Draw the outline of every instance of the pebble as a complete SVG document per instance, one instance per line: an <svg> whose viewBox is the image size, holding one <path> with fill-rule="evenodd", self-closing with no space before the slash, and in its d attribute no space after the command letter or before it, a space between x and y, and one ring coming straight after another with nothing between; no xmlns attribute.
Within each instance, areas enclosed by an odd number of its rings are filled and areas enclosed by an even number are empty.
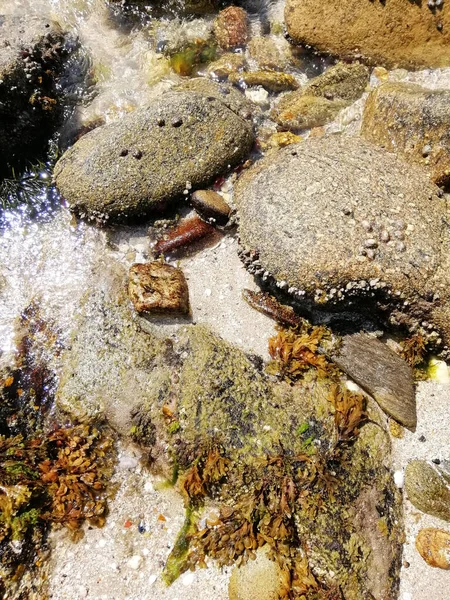
<svg viewBox="0 0 450 600"><path fill-rule="evenodd" d="M196 190L191 197L191 203L200 216L207 221L212 223L216 223L219 225L225 225L228 221L231 210L229 205L225 201L221 195L214 191L210 190Z"/></svg>
<svg viewBox="0 0 450 600"><path fill-rule="evenodd" d="M450 533L444 530L435 528L429 528L420 530L416 538L416 548L422 557L430 566L446 570L450 569Z"/></svg>
<svg viewBox="0 0 450 600"><path fill-rule="evenodd" d="M269 95L268 91L261 87L256 89L249 89L245 90L245 96L250 100L259 106L264 110L270 108L270 103L268 99Z"/></svg>
<svg viewBox="0 0 450 600"><path fill-rule="evenodd" d="M231 6L219 12L214 22L213 28L216 39L220 47L225 50L228 50L242 46L246 44L248 36L248 16L245 10L239 7Z"/></svg>
<svg viewBox="0 0 450 600"><path fill-rule="evenodd" d="M399 470L394 472L394 482L396 486L398 489L402 489L404 482L404 475L403 471Z"/></svg>
<svg viewBox="0 0 450 600"><path fill-rule="evenodd" d="M139 569L142 562L142 557L138 555L133 555L128 561L127 563L128 567L134 570L138 570Z"/></svg>
<svg viewBox="0 0 450 600"><path fill-rule="evenodd" d="M138 312L174 314L187 314L189 310L189 293L186 280L181 270L166 263L156 261L149 263L131 265L129 273L129 284L128 289L130 298Z"/></svg>

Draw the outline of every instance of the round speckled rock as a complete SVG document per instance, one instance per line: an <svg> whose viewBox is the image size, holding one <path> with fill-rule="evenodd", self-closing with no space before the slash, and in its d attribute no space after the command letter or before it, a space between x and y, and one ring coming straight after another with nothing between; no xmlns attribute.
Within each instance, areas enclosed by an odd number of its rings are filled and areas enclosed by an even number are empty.
<svg viewBox="0 0 450 600"><path fill-rule="evenodd" d="M254 139L251 124L230 109L217 98L192 92L170 92L146 108L137 110L118 121L98 128L82 137L56 164L54 174L56 183L62 195L76 214L99 220L123 220L139 217L163 208L170 202L183 197L183 192L207 185L216 177L241 161L251 149Z"/></svg>
<svg viewBox="0 0 450 600"><path fill-rule="evenodd" d="M264 547L258 550L255 561L248 561L243 567L235 567L231 575L228 591L229 595L229 600L278 600L280 597L282 578L279 566L268 557L268 547Z"/></svg>
<svg viewBox="0 0 450 600"><path fill-rule="evenodd" d="M234 197L238 210L243 259L250 271L267 279L273 277L281 288L288 291L301 301L317 308L352 308L357 297L359 307L369 304L371 313L375 307L387 315L391 323L406 325L412 330L424 328L428 336L435 325L447 343L450 338L447 295L448 270L448 231L445 201L439 197L439 191L418 167L410 166L395 156L361 139L332 136L327 138L310 139L267 156L244 174L237 183Z"/></svg>

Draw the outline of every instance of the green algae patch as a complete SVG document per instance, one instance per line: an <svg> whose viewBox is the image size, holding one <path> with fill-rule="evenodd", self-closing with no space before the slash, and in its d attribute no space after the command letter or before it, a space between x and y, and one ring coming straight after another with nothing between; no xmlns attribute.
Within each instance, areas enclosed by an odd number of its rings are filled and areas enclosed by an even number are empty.
<svg viewBox="0 0 450 600"><path fill-rule="evenodd" d="M168 585L172 584L186 568L185 567L184 562L189 549L189 535L194 531L194 519L195 513L192 507L187 506L185 520L183 526L179 532L173 548L165 565L163 573L163 580Z"/></svg>

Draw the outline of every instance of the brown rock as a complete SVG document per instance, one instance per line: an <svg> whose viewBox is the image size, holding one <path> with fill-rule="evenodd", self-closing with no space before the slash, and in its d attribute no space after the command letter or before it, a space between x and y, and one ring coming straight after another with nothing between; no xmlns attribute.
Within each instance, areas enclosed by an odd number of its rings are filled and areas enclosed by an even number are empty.
<svg viewBox="0 0 450 600"><path fill-rule="evenodd" d="M272 92L279 92L297 89L299 85L295 77L289 74L271 71L256 71L252 72L231 73L228 80L233 83L243 83L247 86L259 86L259 85Z"/></svg>
<svg viewBox="0 0 450 600"><path fill-rule="evenodd" d="M385 344L373 337L366 334L359 333L354 335L345 336L338 353L332 359L342 370L375 399L384 411L408 428L414 429L417 423L416 408L413 374L411 367Z"/></svg>
<svg viewBox="0 0 450 600"><path fill-rule="evenodd" d="M425 167L428 171L432 180L439 185L446 185L450 180L450 132L448 126L448 117L450 110L450 90L429 90L413 84L387 82L371 92L365 105L361 133L366 139L382 146L390 151L398 152L407 158Z"/></svg>
<svg viewBox="0 0 450 600"><path fill-rule="evenodd" d="M280 50L275 41L270 37L263 37L257 36L252 38L248 44L248 51L250 56L257 64L259 69L284 70L287 65L287 59Z"/></svg>
<svg viewBox="0 0 450 600"><path fill-rule="evenodd" d="M333 120L340 111L347 106L347 103L340 101L335 101L320 97L299 95L294 97L288 94L281 99L280 103L276 106L272 112L272 116L278 124L287 129L307 129L315 127L319 127Z"/></svg>
<svg viewBox="0 0 450 600"><path fill-rule="evenodd" d="M241 70L245 67L246 63L244 55L239 53L227 52L218 59L210 64L207 69L207 73L212 76L221 80L227 79L231 73L235 73Z"/></svg>
<svg viewBox="0 0 450 600"><path fill-rule="evenodd" d="M200 216L209 222L216 223L219 225L225 225L228 221L231 210L229 206L220 194L211 190L197 190L191 197L191 203Z"/></svg>
<svg viewBox="0 0 450 600"><path fill-rule="evenodd" d="M214 22L214 34L219 45L223 50L228 50L242 46L246 44L248 36L248 15L244 9L235 6L231 6L219 12Z"/></svg>
<svg viewBox="0 0 450 600"><path fill-rule="evenodd" d="M423 529L418 533L416 540L416 548L422 557L430 566L445 569L450 569L450 533L444 530L433 528L429 528Z"/></svg>
<svg viewBox="0 0 450 600"><path fill-rule="evenodd" d="M387 2L352 0L329 0L319 3L315 0L286 0L285 21L288 32L294 42L312 45L319 50L343 57L362 57L369 63L383 65L388 68L397 67L413 68L430 67L442 67L450 64L450 5L447 1L438 9L430 10L425 0L420 2L400 0L391 0Z"/></svg>
<svg viewBox="0 0 450 600"><path fill-rule="evenodd" d="M181 270L170 265L157 261L149 263L131 265L129 273L129 282L128 289L130 298L138 312L162 314L187 314L189 310L189 296L187 283Z"/></svg>

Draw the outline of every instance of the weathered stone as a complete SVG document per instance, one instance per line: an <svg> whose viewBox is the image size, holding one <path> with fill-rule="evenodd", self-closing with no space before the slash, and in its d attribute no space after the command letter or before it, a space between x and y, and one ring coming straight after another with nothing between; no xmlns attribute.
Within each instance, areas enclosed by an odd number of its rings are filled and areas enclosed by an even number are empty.
<svg viewBox="0 0 450 600"><path fill-rule="evenodd" d="M281 126L298 129L321 126L330 121L344 108L361 97L366 88L369 78L369 72L366 66L356 63L352 64L338 63L328 69L321 75L310 80L307 85L296 91L285 95L273 110L272 116Z"/></svg>
<svg viewBox="0 0 450 600"><path fill-rule="evenodd" d="M439 331L446 348L450 340L448 284L448 244L447 209L437 187L431 184L421 169L361 139L333 136L306 140L265 157L244 173L236 184L234 196L238 211L240 240L245 251L255 251L249 265L250 269L271 276L293 295L307 309L323 311L340 311L351 310L423 333L426 339L437 342L439 337L432 331ZM389 232L392 239L387 240L384 231Z"/></svg>
<svg viewBox="0 0 450 600"><path fill-rule="evenodd" d="M159 261L142 264L135 264L130 267L128 289L130 298L138 312L142 312L154 314L187 314L189 310L189 295L187 283L183 273L180 269Z"/></svg>
<svg viewBox="0 0 450 600"><path fill-rule="evenodd" d="M244 96L245 95L233 86L227 83L219 83L203 77L200 77L187 80L175 88L173 88L177 91L196 92L205 96L209 96L219 100L231 110L240 116L245 119L249 119L256 106Z"/></svg>
<svg viewBox="0 0 450 600"><path fill-rule="evenodd" d="M416 538L416 548L422 557L430 566L445 569L450 569L450 533L444 530L433 528L429 528L420 530Z"/></svg>
<svg viewBox="0 0 450 600"><path fill-rule="evenodd" d="M448 115L450 111L450 90L429 90L413 84L399 83L385 83L370 93L364 109L361 133L365 138L393 152L398 152L407 158L425 167L429 173L432 180L439 185L444 185L450 182L450 134L448 126Z"/></svg>
<svg viewBox="0 0 450 600"><path fill-rule="evenodd" d="M283 575L277 562L269 558L267 548L263 547L256 552L256 560L247 562L243 567L235 567L232 572L228 588L229 600L279 600L282 589L282 581Z"/></svg>
<svg viewBox="0 0 450 600"><path fill-rule="evenodd" d="M329 0L319 5L316 0L288 0L285 9L285 19L288 32L294 42L311 45L321 51L347 58L363 58L370 63L383 65L389 68L398 67L412 68L431 67L442 67L450 64L450 7L446 2L438 9L429 9L427 2L404 2L404 0L391 0L387 2L361 2L357 0Z"/></svg>
<svg viewBox="0 0 450 600"><path fill-rule="evenodd" d="M254 136L251 125L214 97L188 92L173 92L166 94L146 108L138 110L113 123L100 127L82 137L58 162L54 171L56 183L63 196L77 215L100 219L122 220L139 217L160 209L183 196L184 190L208 185L214 178L242 160L252 147Z"/></svg>
<svg viewBox="0 0 450 600"><path fill-rule="evenodd" d="M344 336L342 344L332 359L338 366L343 371L363 389L374 397L384 412L391 416L408 428L414 429L417 423L416 406L413 373L411 367L385 344L371 336L359 333L354 335Z"/></svg>
<svg viewBox="0 0 450 600"><path fill-rule="evenodd" d="M5 163L24 156L31 156L35 151L40 151L62 118L61 91L58 86L65 60L70 53L70 46L66 44L68 37L57 23L35 17L18 18L2 17L0 24L0 162ZM76 46L73 39L72 50Z"/></svg>
<svg viewBox="0 0 450 600"><path fill-rule="evenodd" d="M231 73L235 73L243 69L247 63L243 54L237 53L227 52L218 59L210 64L207 69L207 73L211 76L222 80L227 79Z"/></svg>
<svg viewBox="0 0 450 600"><path fill-rule="evenodd" d="M219 12L214 24L214 33L217 41L220 47L225 50L230 50L235 48L245 46L248 36L248 16L245 10L239 7L231 6Z"/></svg>
<svg viewBox="0 0 450 600"><path fill-rule="evenodd" d="M414 460L409 462L405 470L405 487L408 499L418 509L426 513L450 522L450 475L441 469L422 460Z"/></svg>
<svg viewBox="0 0 450 600"><path fill-rule="evenodd" d="M250 56L256 63L259 69L262 70L266 69L283 71L286 67L288 62L285 55L282 52L273 38L269 37L263 37L255 36L248 42L248 52Z"/></svg>
<svg viewBox="0 0 450 600"><path fill-rule="evenodd" d="M231 210L229 205L225 201L221 195L211 190L199 190L192 194L190 201L200 216L209 222L217 223L219 225L225 225L228 221Z"/></svg>
<svg viewBox="0 0 450 600"><path fill-rule="evenodd" d="M259 85L272 92L281 92L283 91L297 89L299 85L295 77L289 74L272 71L255 71L251 72L232 73L229 77L229 81L236 84L238 83L242 83L247 86L259 86Z"/></svg>

